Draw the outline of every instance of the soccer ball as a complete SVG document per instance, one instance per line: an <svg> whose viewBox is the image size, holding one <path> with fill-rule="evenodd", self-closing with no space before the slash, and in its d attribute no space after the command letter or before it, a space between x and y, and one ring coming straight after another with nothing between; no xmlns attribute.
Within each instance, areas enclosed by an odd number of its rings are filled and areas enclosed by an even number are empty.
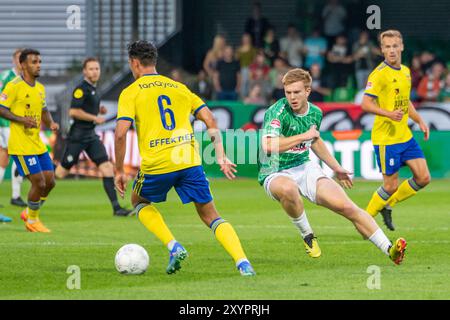
<svg viewBox="0 0 450 320"><path fill-rule="evenodd" d="M149 263L149 256L146 250L142 246L135 244L128 244L121 247L116 254L115 259L115 266L118 272L125 274L129 274L136 275L143 274L147 270Z"/></svg>

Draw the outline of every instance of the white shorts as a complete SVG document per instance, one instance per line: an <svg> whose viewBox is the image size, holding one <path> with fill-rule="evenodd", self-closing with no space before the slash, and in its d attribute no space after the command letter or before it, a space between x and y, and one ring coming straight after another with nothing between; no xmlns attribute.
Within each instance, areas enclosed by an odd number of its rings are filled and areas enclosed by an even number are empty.
<svg viewBox="0 0 450 320"><path fill-rule="evenodd" d="M270 183L276 178L280 176L285 176L290 178L297 184L299 191L302 196L306 198L313 203L316 203L316 193L317 181L321 178L329 178L318 164L310 161L302 165L288 169L283 170L272 174L268 176L265 180L263 185L266 192L273 200L278 200L270 193Z"/></svg>
<svg viewBox="0 0 450 320"><path fill-rule="evenodd" d="M8 142L10 134L10 128L8 127L0 127L0 148L6 149L8 146Z"/></svg>

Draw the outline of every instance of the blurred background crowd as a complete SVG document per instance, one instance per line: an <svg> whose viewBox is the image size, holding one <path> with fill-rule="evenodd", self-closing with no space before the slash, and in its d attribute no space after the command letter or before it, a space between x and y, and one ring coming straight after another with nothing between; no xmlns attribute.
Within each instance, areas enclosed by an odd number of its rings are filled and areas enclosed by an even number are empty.
<svg viewBox="0 0 450 320"><path fill-rule="evenodd" d="M264 15L263 6L258 2L253 3L251 15L246 20L240 43L234 44L228 40L226 34L216 34L209 49L205 53L202 65L195 79L185 79L183 70L177 68L172 70L171 76L176 79L190 83L190 88L206 100L239 100L249 104L268 105L284 96L281 79L288 69L299 67L309 70L313 80L310 102L360 102L370 73L383 59L379 46L376 33L370 33L358 23L362 18L352 16L354 2L343 4L336 0L329 0L319 13L318 23L312 27L310 32L301 32L294 22L289 23L286 30L278 30ZM411 69L412 85L411 100L419 102L428 101L450 101L450 61L445 61L431 50L417 50L412 43L405 42L405 58L402 62Z"/></svg>

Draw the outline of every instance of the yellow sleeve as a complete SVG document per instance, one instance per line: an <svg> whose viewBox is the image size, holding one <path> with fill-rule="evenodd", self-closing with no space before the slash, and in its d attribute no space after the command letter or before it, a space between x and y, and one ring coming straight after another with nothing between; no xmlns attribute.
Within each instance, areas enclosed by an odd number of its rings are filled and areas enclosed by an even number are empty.
<svg viewBox="0 0 450 320"><path fill-rule="evenodd" d="M46 94L45 87L43 86L41 86L42 90L42 109L46 109L47 108L46 99Z"/></svg>
<svg viewBox="0 0 450 320"><path fill-rule="evenodd" d="M191 112L194 116L203 108L207 106L202 99L195 94L191 92L190 91L190 96Z"/></svg>
<svg viewBox="0 0 450 320"><path fill-rule="evenodd" d="M377 98L380 94L383 88L383 83L381 80L381 73L379 72L375 72L371 74L370 73L368 80L366 88L364 93L369 96Z"/></svg>
<svg viewBox="0 0 450 320"><path fill-rule="evenodd" d="M134 96L130 94L129 90L125 89L121 94L119 98L118 105L117 121L118 120L127 120L133 122L135 119L135 101Z"/></svg>
<svg viewBox="0 0 450 320"><path fill-rule="evenodd" d="M3 91L0 95L0 106L5 108L10 109L14 102L16 97L16 89L15 85L10 82L11 83L8 83Z"/></svg>

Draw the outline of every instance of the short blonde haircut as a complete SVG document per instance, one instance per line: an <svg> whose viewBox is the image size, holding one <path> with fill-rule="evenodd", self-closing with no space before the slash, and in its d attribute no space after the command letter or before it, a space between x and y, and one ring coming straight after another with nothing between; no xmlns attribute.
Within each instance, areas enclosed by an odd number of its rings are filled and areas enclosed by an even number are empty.
<svg viewBox="0 0 450 320"><path fill-rule="evenodd" d="M299 68L295 68L287 72L284 76L282 80L283 85L285 86L299 81L303 82L305 88L310 88L311 86L312 80L311 76L308 71Z"/></svg>
<svg viewBox="0 0 450 320"><path fill-rule="evenodd" d="M379 38L380 44L381 44L384 37L396 37L400 39L403 43L403 38L401 33L400 32L400 31L394 29L390 29L381 33Z"/></svg>
<svg viewBox="0 0 450 320"><path fill-rule="evenodd" d="M16 56L21 54L21 52L25 49L21 48L16 48L14 52L13 53L13 57L17 57Z"/></svg>

